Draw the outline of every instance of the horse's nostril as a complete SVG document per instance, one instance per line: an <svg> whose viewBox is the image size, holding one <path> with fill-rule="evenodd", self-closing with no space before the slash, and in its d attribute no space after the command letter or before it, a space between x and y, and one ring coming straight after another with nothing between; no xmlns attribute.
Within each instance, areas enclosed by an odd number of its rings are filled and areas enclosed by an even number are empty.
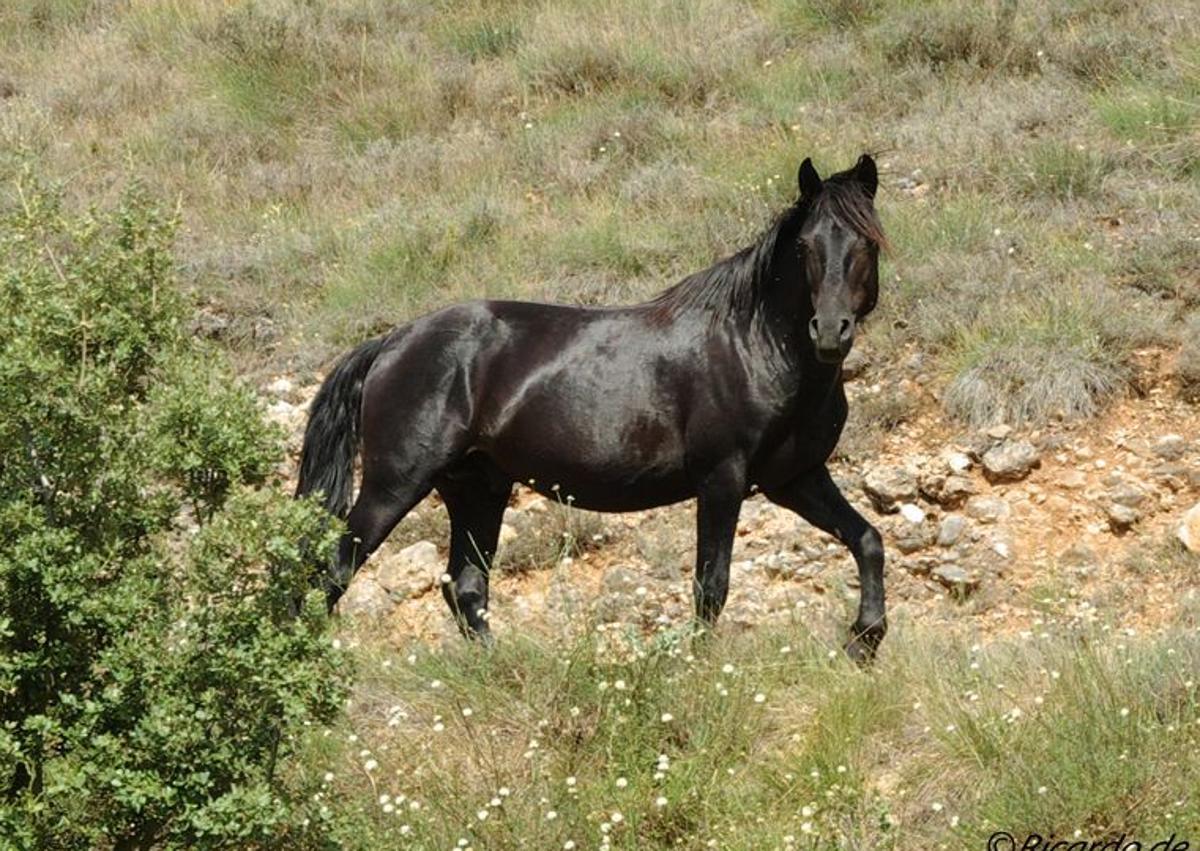
<svg viewBox="0 0 1200 851"><path fill-rule="evenodd" d="M810 336L815 340L819 333L819 326L817 318L810 319L809 328Z"/></svg>
<svg viewBox="0 0 1200 851"><path fill-rule="evenodd" d="M849 319L842 319L840 325L840 338L845 339L849 334L853 325Z"/></svg>

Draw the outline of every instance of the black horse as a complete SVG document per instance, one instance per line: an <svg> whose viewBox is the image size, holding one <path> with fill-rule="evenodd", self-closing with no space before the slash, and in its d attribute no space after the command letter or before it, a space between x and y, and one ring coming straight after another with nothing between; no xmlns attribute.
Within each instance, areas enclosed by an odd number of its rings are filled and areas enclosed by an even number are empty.
<svg viewBox="0 0 1200 851"><path fill-rule="evenodd" d="M357 569L414 506L436 487L450 513L451 537L446 600L465 635L487 637L488 573L514 481L583 509L614 512L640 510L697 497L697 549L693 588L696 615L705 626L714 624L726 600L732 544L741 503L755 489L846 544L858 564L861 604L846 650L856 660L870 660L886 632L882 537L842 496L826 467L847 417L840 363L851 348L857 323L875 307L878 288L878 254L885 241L874 207L878 171L866 154L852 168L822 180L808 158L799 167L799 196L752 245L639 305L593 308L507 301L481 301L450 306L358 346L332 370L313 402L303 445L298 494L322 491L328 511L349 521L335 562L323 579L332 608ZM362 490L350 511L353 463L362 444Z"/></svg>

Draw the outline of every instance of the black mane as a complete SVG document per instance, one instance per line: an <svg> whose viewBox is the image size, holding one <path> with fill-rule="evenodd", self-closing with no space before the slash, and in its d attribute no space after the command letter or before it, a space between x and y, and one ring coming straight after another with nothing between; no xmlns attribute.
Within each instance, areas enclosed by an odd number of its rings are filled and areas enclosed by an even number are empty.
<svg viewBox="0 0 1200 851"><path fill-rule="evenodd" d="M824 181L821 193L813 202L802 198L783 210L752 244L700 271L690 275L656 296L650 303L665 317L673 317L683 312L694 310L711 311L713 321L722 321L731 317L752 315L760 304L775 263L777 249L797 232L810 215L830 215L879 247L886 248L887 243L870 196L846 171L831 176Z"/></svg>

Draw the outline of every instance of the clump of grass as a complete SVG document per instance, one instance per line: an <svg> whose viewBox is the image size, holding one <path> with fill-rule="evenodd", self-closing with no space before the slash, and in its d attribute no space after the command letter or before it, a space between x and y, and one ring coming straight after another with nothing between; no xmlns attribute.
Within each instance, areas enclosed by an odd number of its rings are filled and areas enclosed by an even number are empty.
<svg viewBox="0 0 1200 851"><path fill-rule="evenodd" d="M522 513L516 537L501 547L496 562L497 568L509 571L522 572L551 569L567 558L576 558L587 552L595 550L611 539L611 531L603 515L574 508L566 503L548 503L545 511L536 512L528 510Z"/></svg>
<svg viewBox="0 0 1200 851"><path fill-rule="evenodd" d="M1175 366L1175 375L1178 382L1180 395L1189 401L1196 402L1200 401L1200 312L1194 312L1184 321L1181 333L1182 344L1176 357Z"/></svg>
<svg viewBox="0 0 1200 851"><path fill-rule="evenodd" d="M1162 298L1176 300L1187 306L1193 306L1200 301L1200 241L1187 237L1157 234L1137 242L1120 269L1126 283L1144 293Z"/></svg>
<svg viewBox="0 0 1200 851"><path fill-rule="evenodd" d="M1186 93L1139 85L1105 90L1095 98L1095 108L1101 120L1115 135L1124 140L1140 141L1164 135L1174 136L1189 130L1200 115L1200 103L1188 101Z"/></svg>
<svg viewBox="0 0 1200 851"><path fill-rule="evenodd" d="M800 4L788 2L773 4L774 20L794 38L800 40L816 29L850 30L864 25L875 17L883 4L878 0L815 0Z"/></svg>
<svg viewBox="0 0 1200 851"><path fill-rule="evenodd" d="M1028 195L1043 196L1062 201L1099 196L1105 177L1114 170L1115 165L1111 157L1101 151L1091 149L1083 145L1060 141L1050 141L1035 144L1017 158L1014 170L1017 189Z"/></svg>
<svg viewBox="0 0 1200 851"><path fill-rule="evenodd" d="M497 20L490 19L471 21L449 33L449 39L454 48L472 61L497 58L516 51L521 39L521 32L519 24L511 20Z"/></svg>
<svg viewBox="0 0 1200 851"><path fill-rule="evenodd" d="M770 39L756 16L711 0L684 6L669 3L629 4L619 17L606 8L602 22L588 9L545 11L532 22L531 30L518 53L518 61L528 82L538 91L568 95L589 94L619 88L650 93L677 105L703 104L756 62Z"/></svg>
<svg viewBox="0 0 1200 851"><path fill-rule="evenodd" d="M994 305L981 319L960 333L950 352L951 378L943 394L943 403L951 414L972 425L1001 423L1018 424L1042 423L1055 419L1071 420L1093 416L1128 383L1126 358L1131 345L1105 314L1117 306L1105 291L1075 289L1060 292L1050 291L1015 303Z"/></svg>
<svg viewBox="0 0 1200 851"><path fill-rule="evenodd" d="M1094 97L1095 112L1111 133L1128 144L1147 161L1181 175L1195 174L1200 164L1200 144L1196 141L1200 133L1200 72L1195 59L1180 62L1183 67L1173 75L1151 81L1136 79L1108 87Z"/></svg>
<svg viewBox="0 0 1200 851"><path fill-rule="evenodd" d="M917 6L899 21L885 49L887 59L895 65L927 64L937 68L962 64L987 70L1001 69L1020 74L1031 73L1039 68L1039 59L1036 44L1017 19L1018 4L1013 0L1004 0L991 4L975 4L967 8L944 5Z"/></svg>
<svg viewBox="0 0 1200 851"><path fill-rule="evenodd" d="M1151 577L1186 573L1195 569L1195 557L1173 533L1163 537L1140 544L1125 556L1124 565L1127 570L1136 575L1143 581Z"/></svg>

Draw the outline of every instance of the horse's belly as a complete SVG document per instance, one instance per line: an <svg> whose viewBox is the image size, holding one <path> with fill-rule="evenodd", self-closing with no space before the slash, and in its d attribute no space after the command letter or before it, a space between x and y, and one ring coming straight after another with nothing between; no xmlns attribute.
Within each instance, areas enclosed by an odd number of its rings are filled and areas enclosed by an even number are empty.
<svg viewBox="0 0 1200 851"><path fill-rule="evenodd" d="M602 417L585 423L573 422L560 416L557 420L517 418L502 434L494 435L480 448L512 479L552 498L581 508L600 511L631 511L682 501L693 495L683 464L683 450L676 436L648 422L604 423Z"/></svg>
<svg viewBox="0 0 1200 851"><path fill-rule="evenodd" d="M495 464L516 482L525 485L554 500L587 510L620 512L644 509L681 501L694 495L681 465L656 463L634 464L628 458L594 453L594 447L579 447L577 452L561 452L551 445L508 446L501 444L485 449Z"/></svg>

